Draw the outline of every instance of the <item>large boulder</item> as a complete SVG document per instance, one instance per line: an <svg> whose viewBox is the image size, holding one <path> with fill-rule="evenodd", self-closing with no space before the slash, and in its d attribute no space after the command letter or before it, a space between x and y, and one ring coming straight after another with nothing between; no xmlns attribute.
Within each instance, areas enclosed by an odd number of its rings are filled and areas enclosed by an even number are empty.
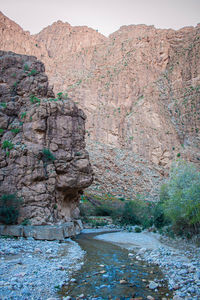
<svg viewBox="0 0 200 300"><path fill-rule="evenodd" d="M32 56L19 55L11 52L0 51L0 164L0 195L15 193L24 200L20 212L19 223L25 219L30 220L32 225L37 225L69 222L78 218L79 212L78 206L80 195L93 181L93 173L89 160L89 156L85 148L85 114L69 99L61 93L56 98L48 82L43 63Z"/></svg>

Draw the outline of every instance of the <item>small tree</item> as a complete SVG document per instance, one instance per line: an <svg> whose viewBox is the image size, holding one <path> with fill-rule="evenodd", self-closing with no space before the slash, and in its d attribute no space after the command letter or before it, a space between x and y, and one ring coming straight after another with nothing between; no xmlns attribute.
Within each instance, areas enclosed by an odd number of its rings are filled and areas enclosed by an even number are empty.
<svg viewBox="0 0 200 300"><path fill-rule="evenodd" d="M200 229L200 173L194 165L183 161L180 161L173 165L170 174L170 178L164 193L164 213L171 219L173 227L178 234L198 233Z"/></svg>
<svg viewBox="0 0 200 300"><path fill-rule="evenodd" d="M42 151L43 154L43 158L45 162L52 162L56 160L56 158L51 152L49 149L44 148Z"/></svg>
<svg viewBox="0 0 200 300"><path fill-rule="evenodd" d="M17 197L16 194L3 194L0 199L0 222L7 225L16 224L18 219L19 213L20 204L22 203L22 199Z"/></svg>

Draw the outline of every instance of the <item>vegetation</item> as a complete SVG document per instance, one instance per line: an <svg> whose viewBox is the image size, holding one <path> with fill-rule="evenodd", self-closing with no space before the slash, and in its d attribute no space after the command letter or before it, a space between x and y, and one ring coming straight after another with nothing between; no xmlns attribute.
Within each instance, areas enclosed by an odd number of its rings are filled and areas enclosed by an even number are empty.
<svg viewBox="0 0 200 300"><path fill-rule="evenodd" d="M58 98L58 99L62 99L63 94L64 93L60 92L57 94Z"/></svg>
<svg viewBox="0 0 200 300"><path fill-rule="evenodd" d="M12 132L15 134L17 134L21 131L20 130L19 128L12 128L11 131Z"/></svg>
<svg viewBox="0 0 200 300"><path fill-rule="evenodd" d="M12 150L14 146L14 144L12 142L8 140L4 140L2 144L2 149L7 150Z"/></svg>
<svg viewBox="0 0 200 300"><path fill-rule="evenodd" d="M22 202L22 199L17 197L15 194L3 194L0 199L0 222L7 225L16 224L19 214L19 209Z"/></svg>
<svg viewBox="0 0 200 300"><path fill-rule="evenodd" d="M37 70L33 69L26 75L31 76L33 76L37 74L39 72Z"/></svg>
<svg viewBox="0 0 200 300"><path fill-rule="evenodd" d="M30 102L33 104L37 103L40 104L41 100L34 95L31 95L30 98Z"/></svg>
<svg viewBox="0 0 200 300"><path fill-rule="evenodd" d="M7 103L3 102L1 102L0 105L1 107L6 108L7 107Z"/></svg>
<svg viewBox="0 0 200 300"><path fill-rule="evenodd" d="M140 233L142 231L140 227L136 226L135 228L135 232L138 233Z"/></svg>
<svg viewBox="0 0 200 300"><path fill-rule="evenodd" d="M21 113L21 119L25 118L26 116L26 112L22 112L24 113Z"/></svg>
<svg viewBox="0 0 200 300"><path fill-rule="evenodd" d="M179 161L173 166L170 174L170 178L168 182L163 189L161 201L163 202L163 207L165 215L169 218L172 224L173 231L178 234L183 235L189 236L195 233L200 233L200 172L196 169L194 165L187 163L183 161Z"/></svg>
<svg viewBox="0 0 200 300"><path fill-rule="evenodd" d="M49 149L44 148L42 151L43 155L43 160L46 162L50 162L51 160L51 162L55 161L56 157L53 155Z"/></svg>
<svg viewBox="0 0 200 300"><path fill-rule="evenodd" d="M29 71L29 67L26 63L24 66L24 71Z"/></svg>
<svg viewBox="0 0 200 300"><path fill-rule="evenodd" d="M144 229L145 228L152 227L154 231L156 227L160 232L164 232L172 236L176 234L185 236L189 238L193 235L200 233L200 173L192 164L179 160L172 167L168 181L160 187L160 201L156 203L147 201L138 196L133 200L128 200L122 197L118 198L110 194L106 194L102 197L95 195L86 195L81 197L81 204L80 208L83 221L87 221L89 216L110 216L115 224L127 227L135 225L140 226Z"/></svg>
<svg viewBox="0 0 200 300"><path fill-rule="evenodd" d="M25 218L21 223L21 225L25 226L30 225L31 225L31 221L29 219Z"/></svg>

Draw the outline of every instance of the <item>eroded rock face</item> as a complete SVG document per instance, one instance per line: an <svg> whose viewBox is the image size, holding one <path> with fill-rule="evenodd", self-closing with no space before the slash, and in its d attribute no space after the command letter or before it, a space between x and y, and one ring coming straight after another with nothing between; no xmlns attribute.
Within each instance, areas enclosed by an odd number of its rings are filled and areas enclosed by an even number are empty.
<svg viewBox="0 0 200 300"><path fill-rule="evenodd" d="M21 211L19 222L26 218L30 220L32 225L45 224L70 221L78 218L79 214L78 203L80 195L84 188L88 187L92 182L92 171L87 151L85 149L85 115L82 110L78 109L74 102L68 99L63 99L61 94L56 99L50 85L49 87L48 79L44 72L44 65L34 57L0 51L0 96L1 106L0 116L1 140L0 173L0 194L11 193L16 193L23 198L24 202Z"/></svg>
<svg viewBox="0 0 200 300"><path fill-rule="evenodd" d="M44 29L38 35L30 36L31 42L35 41L42 51L36 55L43 55L42 60L45 64L50 83L54 85L54 92L66 91L72 99L78 102L79 107L84 110L87 116L86 128L88 149L90 153L91 162L94 166L95 176L94 184L90 188L95 192L109 192L130 197L134 197L137 193L149 194L155 199L156 190L163 177L167 175L172 162L179 157L199 165L200 123L199 113L200 109L200 26L183 28L177 31L170 29L157 29L153 26L137 25L123 26L117 31L106 38L96 31L86 27L74 27L69 24L59 21ZM1 49L15 47L21 54L23 50L13 39L13 31L17 28L6 19L4 31L0 31L0 45ZM18 30L22 42L24 38L22 31ZM150 180L152 176L157 180ZM116 181L112 178L116 176Z"/></svg>

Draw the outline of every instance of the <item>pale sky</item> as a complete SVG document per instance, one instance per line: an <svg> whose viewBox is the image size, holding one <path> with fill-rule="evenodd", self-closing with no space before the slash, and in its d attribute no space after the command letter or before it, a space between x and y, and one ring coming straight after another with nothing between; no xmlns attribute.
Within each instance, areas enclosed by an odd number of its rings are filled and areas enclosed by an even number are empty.
<svg viewBox="0 0 200 300"><path fill-rule="evenodd" d="M0 10L8 17L21 26L24 30L28 30L32 34L37 33L47 26L58 20L69 23L74 26L86 25L87 26L97 30L107 36L117 30L123 25L138 24L155 25L156 28L168 28L179 29L185 26L196 26L200 21L200 0L0 0Z"/></svg>

